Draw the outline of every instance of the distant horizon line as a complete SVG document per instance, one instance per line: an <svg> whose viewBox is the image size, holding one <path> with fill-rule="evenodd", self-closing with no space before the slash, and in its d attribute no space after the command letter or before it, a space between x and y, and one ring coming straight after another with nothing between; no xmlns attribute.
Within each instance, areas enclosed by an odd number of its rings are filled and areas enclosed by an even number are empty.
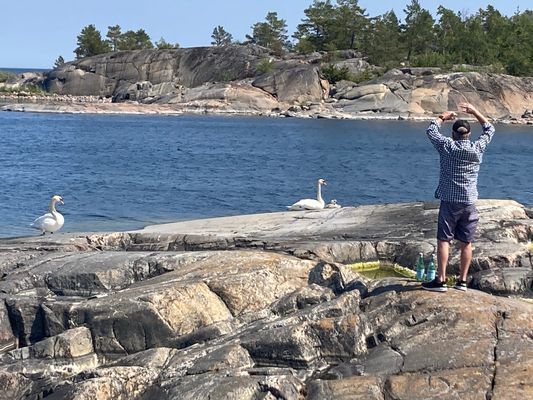
<svg viewBox="0 0 533 400"><path fill-rule="evenodd" d="M49 71L53 70L53 68L49 68L31 67L0 67L0 72L13 72L17 71L18 72L31 72L36 71L38 72Z"/></svg>

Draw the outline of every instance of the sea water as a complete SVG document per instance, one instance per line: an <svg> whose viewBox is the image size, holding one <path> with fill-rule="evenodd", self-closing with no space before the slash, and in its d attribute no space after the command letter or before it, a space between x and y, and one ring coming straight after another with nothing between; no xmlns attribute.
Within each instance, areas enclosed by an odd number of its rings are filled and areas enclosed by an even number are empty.
<svg viewBox="0 0 533 400"><path fill-rule="evenodd" d="M3 112L0 116L0 237L37 234L28 226L36 217L46 212L49 200L53 194L63 195L66 205L57 207L65 217L63 232L136 229L150 224L198 218L278 211L300 199L316 197L316 180L323 177L329 181L322 194L326 201L335 198L342 206L423 201L432 201L438 178L438 155L425 135L427 123L400 121L350 121L315 119L201 116L159 116L13 113ZM479 178L480 198L514 199L527 205L533 205L533 127L498 125L496 134L485 155ZM474 137L482 131L474 124Z"/></svg>

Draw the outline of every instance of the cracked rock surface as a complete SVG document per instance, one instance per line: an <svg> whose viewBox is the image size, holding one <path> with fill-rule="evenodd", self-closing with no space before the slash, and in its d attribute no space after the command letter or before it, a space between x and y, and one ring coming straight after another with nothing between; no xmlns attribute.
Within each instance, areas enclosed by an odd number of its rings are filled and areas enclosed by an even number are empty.
<svg viewBox="0 0 533 400"><path fill-rule="evenodd" d="M421 290L418 282L394 277L371 282L343 265L358 260L383 259L393 261L415 258L418 251L432 251L437 209L432 204L416 203L309 212L279 213L195 221L150 227L138 232L51 236L0 240L0 388L0 399L295 399L522 399L533 397L533 305L522 300L502 297L475 290L434 293ZM487 271L504 276L510 271L525 271L525 278L512 277L524 296L531 287L527 244L531 237L531 221L518 203L489 201L480 204L481 224L475 253L473 285L479 271L479 288L507 295L510 288L486 277Z"/></svg>

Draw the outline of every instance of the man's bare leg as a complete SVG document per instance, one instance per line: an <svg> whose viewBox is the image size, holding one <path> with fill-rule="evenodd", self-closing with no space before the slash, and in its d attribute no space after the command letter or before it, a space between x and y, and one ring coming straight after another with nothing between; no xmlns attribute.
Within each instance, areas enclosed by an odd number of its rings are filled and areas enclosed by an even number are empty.
<svg viewBox="0 0 533 400"><path fill-rule="evenodd" d="M449 255L449 247L450 245L448 241L438 240L437 251L438 274L437 275L439 282L446 282L446 271Z"/></svg>
<svg viewBox="0 0 533 400"><path fill-rule="evenodd" d="M468 271L472 260L472 244L470 243L460 242L461 251L460 264L461 262L460 268L460 272L459 279L463 281L467 280Z"/></svg>

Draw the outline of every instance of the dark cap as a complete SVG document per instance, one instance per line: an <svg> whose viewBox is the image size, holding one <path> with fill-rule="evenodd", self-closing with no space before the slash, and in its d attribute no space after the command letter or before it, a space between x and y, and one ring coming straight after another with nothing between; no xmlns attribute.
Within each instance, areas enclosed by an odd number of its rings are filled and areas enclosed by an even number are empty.
<svg viewBox="0 0 533 400"><path fill-rule="evenodd" d="M458 135L460 135L460 136L469 134L471 129L469 124L468 121L464 120L457 120L454 124L452 128L453 132Z"/></svg>

